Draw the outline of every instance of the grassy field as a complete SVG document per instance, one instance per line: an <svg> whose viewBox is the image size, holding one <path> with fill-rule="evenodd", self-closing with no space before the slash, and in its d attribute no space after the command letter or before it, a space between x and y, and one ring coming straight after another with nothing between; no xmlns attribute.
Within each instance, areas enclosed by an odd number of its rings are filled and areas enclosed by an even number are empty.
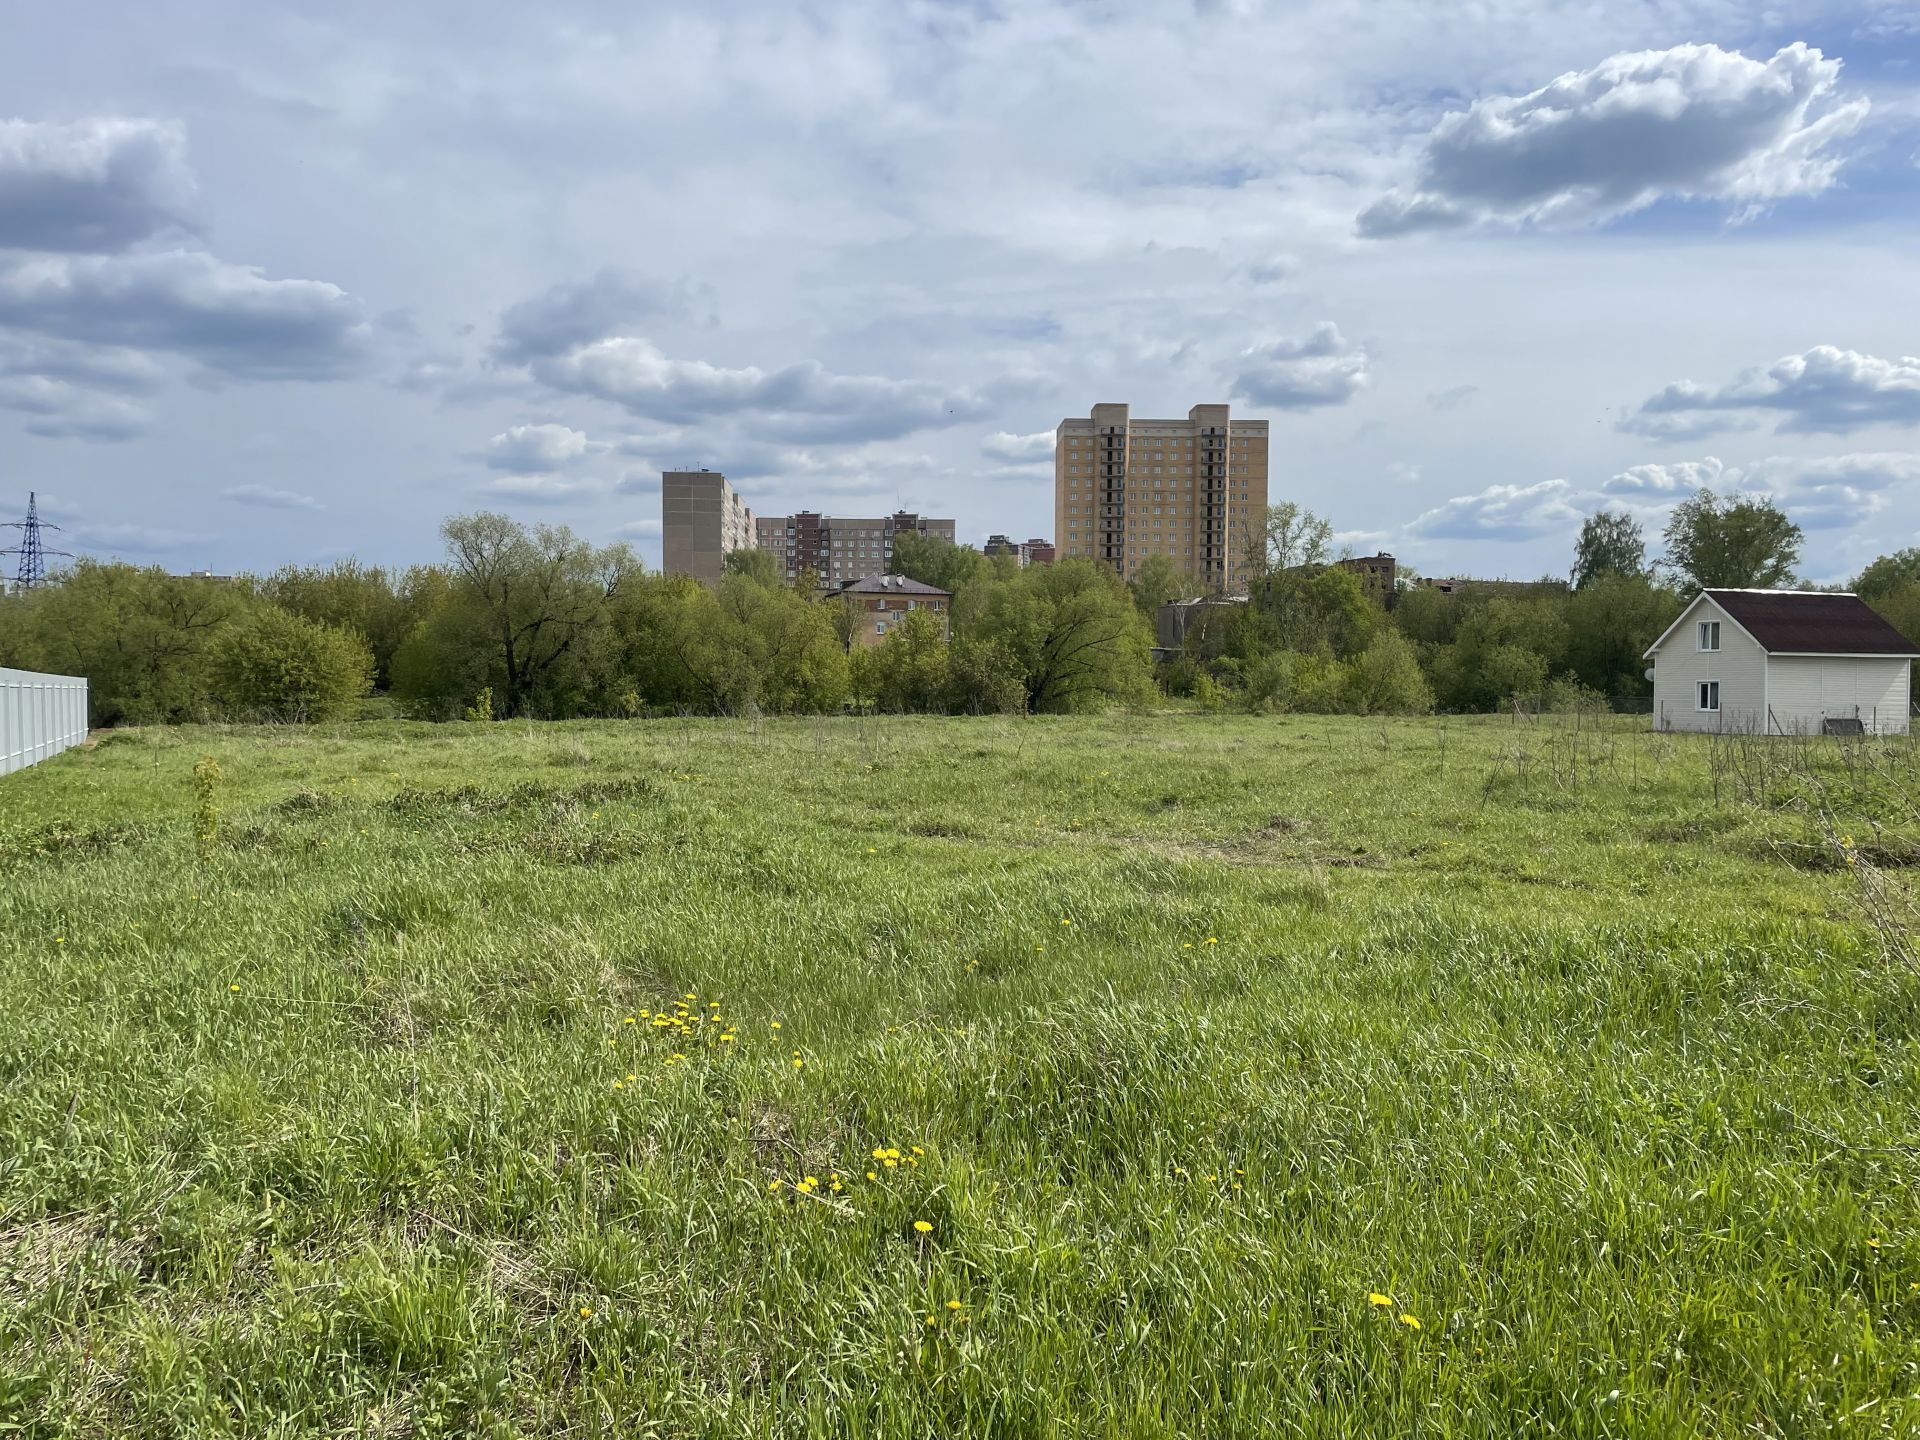
<svg viewBox="0 0 1920 1440"><path fill-rule="evenodd" d="M1900 886L1920 847L1920 759L1906 742L1753 745L1542 723L1170 717L1130 720L880 720L131 731L0 782L0 1417L30 1435L1720 1436L1920 1434L1920 993ZM217 837L197 847L194 762L217 758Z"/></svg>

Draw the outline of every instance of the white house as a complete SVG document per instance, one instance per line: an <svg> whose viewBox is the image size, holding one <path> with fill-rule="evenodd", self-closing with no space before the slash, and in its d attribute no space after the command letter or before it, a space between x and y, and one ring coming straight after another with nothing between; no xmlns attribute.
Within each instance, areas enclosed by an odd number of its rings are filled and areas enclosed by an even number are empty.
<svg viewBox="0 0 1920 1440"><path fill-rule="evenodd" d="M1784 734L1851 733L1854 721L1868 733L1905 734L1909 728L1913 660L1920 650L1867 604L1851 593L1711 589L1701 592L1645 653L1654 683L1654 725L1657 730Z"/></svg>

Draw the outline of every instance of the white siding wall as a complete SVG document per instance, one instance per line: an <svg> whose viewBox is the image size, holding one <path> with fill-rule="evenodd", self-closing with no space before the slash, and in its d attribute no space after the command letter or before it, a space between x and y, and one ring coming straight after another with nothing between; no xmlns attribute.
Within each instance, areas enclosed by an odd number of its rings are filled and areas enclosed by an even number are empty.
<svg viewBox="0 0 1920 1440"><path fill-rule="evenodd" d="M1679 625L1654 654L1654 724L1656 729L1753 733L1765 730L1767 667L1767 653L1707 597L1701 597L1685 612ZM1716 653L1697 650L1697 625L1702 619L1720 621L1720 648ZM1697 683L1706 680L1720 681L1720 710L1718 714L1698 711Z"/></svg>
<svg viewBox="0 0 1920 1440"><path fill-rule="evenodd" d="M1820 733L1824 719L1858 717L1870 732L1900 734L1908 731L1911 662L1906 658L1822 656L1773 656L1770 661L1768 691L1774 729L1787 733Z"/></svg>
<svg viewBox="0 0 1920 1440"><path fill-rule="evenodd" d="M0 776L47 758L86 740L88 712L88 683L85 678L51 675L0 667Z"/></svg>

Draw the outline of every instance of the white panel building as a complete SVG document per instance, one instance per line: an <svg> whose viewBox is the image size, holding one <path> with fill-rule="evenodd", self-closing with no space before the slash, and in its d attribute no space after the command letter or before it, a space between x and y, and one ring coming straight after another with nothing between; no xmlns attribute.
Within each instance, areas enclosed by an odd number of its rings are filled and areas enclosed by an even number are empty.
<svg viewBox="0 0 1920 1440"><path fill-rule="evenodd" d="M1700 593L1645 654L1654 680L1654 723L1656 730L1780 734L1851 733L1904 734L1910 729L1913 661L1920 651L1886 620L1852 593L1714 589Z"/></svg>

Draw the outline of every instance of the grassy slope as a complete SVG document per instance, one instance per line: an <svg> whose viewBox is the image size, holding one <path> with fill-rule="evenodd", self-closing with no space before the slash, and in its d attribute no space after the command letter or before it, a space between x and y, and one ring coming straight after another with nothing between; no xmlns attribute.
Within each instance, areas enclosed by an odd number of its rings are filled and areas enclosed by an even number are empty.
<svg viewBox="0 0 1920 1440"><path fill-rule="evenodd" d="M1915 976L1884 961L1846 870L1794 870L1766 842L1811 838L1789 782L1756 807L1710 777L1704 740L1462 722L1160 720L887 721L144 732L0 781L0 1414L42 1434L506 1433L1012 1435L1910 1433L1920 1425ZM194 859L190 768L203 751L226 769L218 853ZM719 1022L652 1025L680 997ZM1904 784L1914 752L1875 751Z"/></svg>

